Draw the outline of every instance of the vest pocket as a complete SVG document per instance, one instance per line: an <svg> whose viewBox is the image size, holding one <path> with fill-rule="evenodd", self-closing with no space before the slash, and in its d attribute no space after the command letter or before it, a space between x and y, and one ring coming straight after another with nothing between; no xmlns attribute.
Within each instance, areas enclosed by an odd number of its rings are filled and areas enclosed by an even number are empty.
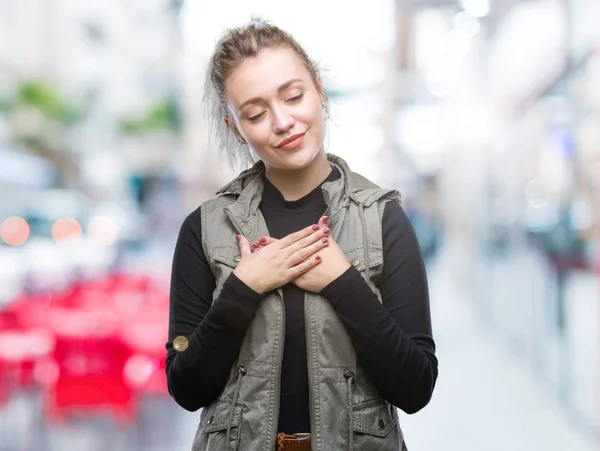
<svg viewBox="0 0 600 451"><path fill-rule="evenodd" d="M240 252L238 247L226 245L216 246L215 247L212 254L213 258L216 262L222 263L232 268L236 267L239 261L240 257Z"/></svg>
<svg viewBox="0 0 600 451"><path fill-rule="evenodd" d="M360 246L349 250L343 250L346 256L351 265L355 267L360 272L362 276L376 293L381 303L381 296L376 287L379 285L379 282L383 265L383 252L381 246L370 244L366 252L364 246Z"/></svg>
<svg viewBox="0 0 600 451"><path fill-rule="evenodd" d="M208 407L206 413L203 417L194 442L193 451L206 451L237 450L240 438L239 427L244 407L243 403L239 401L235 404L233 415L231 422L230 443L226 445L227 437L227 430L230 423L232 404L232 400L223 398L220 398L216 403Z"/></svg>
<svg viewBox="0 0 600 451"><path fill-rule="evenodd" d="M382 451L397 451L401 449L403 439L396 415L393 415L391 409L396 408L382 400L373 400L352 406L353 417L354 449L358 450L375 449Z"/></svg>
<svg viewBox="0 0 600 451"><path fill-rule="evenodd" d="M216 283L215 298L221 290L224 283L236 267L240 259L240 254L239 249L232 246L225 245L223 246L216 246L213 251L212 255L211 268L215 277Z"/></svg>
<svg viewBox="0 0 600 451"><path fill-rule="evenodd" d="M370 270L379 266L383 263L383 252L381 246L372 245L369 250L368 263L368 267L365 258L365 250L363 246L344 251L345 254L348 260L358 271L363 272L368 268Z"/></svg>

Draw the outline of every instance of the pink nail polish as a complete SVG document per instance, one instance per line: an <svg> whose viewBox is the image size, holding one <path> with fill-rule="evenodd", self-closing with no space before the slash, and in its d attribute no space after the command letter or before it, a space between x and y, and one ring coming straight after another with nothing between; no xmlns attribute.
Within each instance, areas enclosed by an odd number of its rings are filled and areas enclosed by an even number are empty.
<svg viewBox="0 0 600 451"><path fill-rule="evenodd" d="M328 228L324 228L326 229L323 229L323 232L326 236L327 235L331 232L330 231Z"/></svg>
<svg viewBox="0 0 600 451"><path fill-rule="evenodd" d="M324 217L323 218L323 224L327 225L328 217L326 216Z"/></svg>
<svg viewBox="0 0 600 451"><path fill-rule="evenodd" d="M261 242L259 243L264 243L268 240L264 237L261 237L259 241Z"/></svg>
<svg viewBox="0 0 600 451"><path fill-rule="evenodd" d="M313 231L317 231L319 228L319 226L317 225L313 225L312 228Z"/></svg>

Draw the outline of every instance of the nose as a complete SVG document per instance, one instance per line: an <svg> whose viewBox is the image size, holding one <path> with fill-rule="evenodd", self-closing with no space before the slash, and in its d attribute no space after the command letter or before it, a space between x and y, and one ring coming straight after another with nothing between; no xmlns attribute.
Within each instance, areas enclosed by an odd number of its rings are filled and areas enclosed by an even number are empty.
<svg viewBox="0 0 600 451"><path fill-rule="evenodd" d="M284 108L279 107L272 110L274 118L273 125L273 132L277 134L285 133L289 131L294 125L294 121L293 117L286 112Z"/></svg>

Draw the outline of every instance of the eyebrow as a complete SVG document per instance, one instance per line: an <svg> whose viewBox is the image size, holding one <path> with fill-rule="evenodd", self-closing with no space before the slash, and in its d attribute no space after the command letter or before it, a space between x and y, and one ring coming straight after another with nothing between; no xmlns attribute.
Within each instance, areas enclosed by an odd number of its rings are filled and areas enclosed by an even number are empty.
<svg viewBox="0 0 600 451"><path fill-rule="evenodd" d="M303 80L301 79L291 79L280 86L277 91L279 93L290 87L293 84L297 82L303 82ZM249 104L263 102L263 99L259 97L255 97L245 101L238 107L238 111L241 111L243 107L244 107Z"/></svg>

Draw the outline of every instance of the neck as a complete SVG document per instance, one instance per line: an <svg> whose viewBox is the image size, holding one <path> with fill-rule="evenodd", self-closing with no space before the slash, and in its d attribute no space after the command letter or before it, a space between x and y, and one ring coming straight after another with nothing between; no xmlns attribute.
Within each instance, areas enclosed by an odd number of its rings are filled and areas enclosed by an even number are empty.
<svg viewBox="0 0 600 451"><path fill-rule="evenodd" d="M298 200L312 191L322 183L331 172L331 167L327 159L323 149L307 167L297 170L284 170L267 166L266 169L266 177L281 193L286 201L291 201Z"/></svg>

